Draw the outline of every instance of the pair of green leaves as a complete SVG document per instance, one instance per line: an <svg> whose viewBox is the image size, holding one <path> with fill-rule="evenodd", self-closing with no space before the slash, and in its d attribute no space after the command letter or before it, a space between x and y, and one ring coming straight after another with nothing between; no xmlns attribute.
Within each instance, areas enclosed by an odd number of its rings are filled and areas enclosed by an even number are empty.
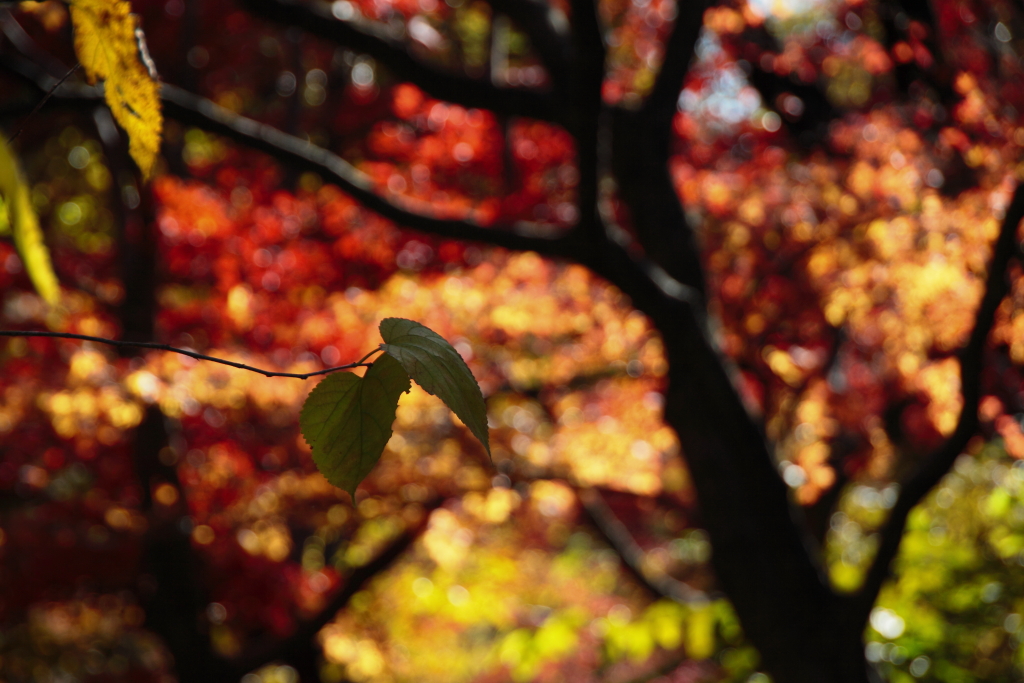
<svg viewBox="0 0 1024 683"><path fill-rule="evenodd" d="M490 454L485 403L479 386L462 357L444 338L417 322L398 318L386 318L379 327L384 343L379 346L384 353L377 358L362 377L349 373L330 374L310 392L300 414L300 426L303 436L312 449L314 462L329 481L354 496L356 488L378 462L391 436L399 397L411 388L410 377L429 393L438 397L457 415Z"/></svg>

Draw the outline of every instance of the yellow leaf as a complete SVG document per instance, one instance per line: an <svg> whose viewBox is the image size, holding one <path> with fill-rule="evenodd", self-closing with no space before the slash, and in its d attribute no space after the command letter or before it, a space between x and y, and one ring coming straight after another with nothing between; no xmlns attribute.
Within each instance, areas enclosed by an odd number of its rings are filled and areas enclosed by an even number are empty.
<svg viewBox="0 0 1024 683"><path fill-rule="evenodd" d="M5 200L1 192L0 195L0 236L7 236L10 232L10 220Z"/></svg>
<svg viewBox="0 0 1024 683"><path fill-rule="evenodd" d="M162 119L159 96L159 84L140 58L137 19L126 0L71 0L71 15L74 28L76 53L91 83L104 78L106 101L114 117L129 135L129 152L147 180L150 176L159 150L162 127Z"/></svg>
<svg viewBox="0 0 1024 683"><path fill-rule="evenodd" d="M32 282L39 294L50 304L56 304L59 294L59 285L51 264L49 253L43 241L43 237L39 222L31 203L28 188L21 177L15 158L4 140L4 136L0 135L0 206L13 231L14 242Z"/></svg>

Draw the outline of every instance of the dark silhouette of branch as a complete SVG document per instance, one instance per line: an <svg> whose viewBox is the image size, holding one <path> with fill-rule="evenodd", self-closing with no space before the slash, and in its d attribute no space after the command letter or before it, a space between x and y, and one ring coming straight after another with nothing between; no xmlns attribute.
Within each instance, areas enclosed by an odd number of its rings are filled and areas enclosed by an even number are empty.
<svg viewBox="0 0 1024 683"><path fill-rule="evenodd" d="M101 337L68 333L33 331L22 331L0 330L0 337L33 337L56 338L87 341L104 344L119 348L142 348L172 352L200 360L208 361L260 374L269 377L278 377L304 379L337 371L353 369L357 367L369 367L369 363L363 362L380 350L375 349L356 362L305 373L294 373L271 371L224 359L206 355L190 350L157 343L115 340Z"/></svg>
<svg viewBox="0 0 1024 683"><path fill-rule="evenodd" d="M642 106L644 110L667 109L675 111L685 76L689 70L695 47L703 22L703 13L711 3L706 1L679 3L677 8L678 14L664 48L664 57L653 87Z"/></svg>
<svg viewBox="0 0 1024 683"><path fill-rule="evenodd" d="M21 135L25 129L26 124L46 103L52 96L58 87L62 84L75 72L82 66L80 62L69 69L62 78L55 83L47 92L43 98L39 102L26 117L26 120L18 130L18 131L8 138L7 142L11 143Z"/></svg>
<svg viewBox="0 0 1024 683"><path fill-rule="evenodd" d="M387 198L376 193L369 178L346 161L331 152L269 126L236 114L207 99L168 84L163 84L161 93L166 115L189 125L193 125L273 156L277 161L315 172L337 185L364 206L403 226L441 237L478 242L518 251L533 251L545 256L575 260L616 283L637 301L662 301L665 297L678 303L695 304L702 299L698 290L679 281L650 259L629 254L624 245L600 234L600 244L595 244L593 237L585 239L576 229L556 232L546 226L524 222L488 227L466 220L439 218L417 213L416 209L431 210L425 203L398 195ZM52 86L54 80L30 61L8 55L3 57L0 64L45 90ZM87 102L103 98L98 88L66 83L55 91L56 97Z"/></svg>
<svg viewBox="0 0 1024 683"><path fill-rule="evenodd" d="M251 649L252 653L233 663L234 681L245 674L273 661L293 662L314 660L319 651L316 641L316 634L335 617L337 613L347 605L354 595L364 588L371 580L385 572L411 547L427 528L431 512L441 506L446 499L438 496L424 505L424 513L420 521L397 536L369 563L353 570L345 577L343 585L316 616L302 622L288 638L275 644L265 643Z"/></svg>
<svg viewBox="0 0 1024 683"><path fill-rule="evenodd" d="M466 220L430 217L416 210L430 211L429 204L400 195L382 196L374 192L372 180L340 157L307 141L288 135L273 127L238 115L209 100L164 83L162 93L166 116L205 129L269 154L281 163L290 163L315 172L337 185L365 207L403 226L429 234L452 239L479 242L517 251L533 251L545 256L569 259L587 266L624 290L640 309L663 308L673 318L678 317L680 305L693 310L703 335L708 335L703 323L702 297L697 289L672 277L662 268L648 259L632 255L621 245L606 237L602 229L599 244L579 225L567 231L554 231L547 226L523 222L489 227Z"/></svg>
<svg viewBox="0 0 1024 683"><path fill-rule="evenodd" d="M412 82L432 96L468 107L484 108L507 115L527 117L559 123L562 117L551 94L519 87L499 88L487 81L445 71L418 59L411 54L407 43L387 26L358 17L343 19L335 15L332 4L319 0L300 3L289 0L243 0L243 6L256 15L285 25L298 27L311 34L368 55L385 65L401 80Z"/></svg>
<svg viewBox="0 0 1024 683"><path fill-rule="evenodd" d="M1024 184L1019 184L1005 215L999 236L995 242L987 276L985 292L976 314L974 327L967 343L958 354L960 366L963 406L954 432L940 448L931 454L906 481L887 521L881 530L879 548L858 595L858 608L865 621L883 584L890 574L891 564L897 553L909 513L945 475L971 439L977 433L979 425L978 408L981 395L981 378L985 348L999 304L1009 291L1007 268L1012 258L1018 255L1017 232L1019 224L1024 217Z"/></svg>
<svg viewBox="0 0 1024 683"><path fill-rule="evenodd" d="M143 422L134 430L134 464L139 485L143 492L142 511L147 513L149 524L144 539L141 568L147 578L140 586L140 596L146 619L145 627L160 636L173 657L173 665L177 678L195 683L216 683L239 679L231 676L230 667L211 653L208 636L195 626L210 598L203 577L203 564L192 543L190 535L179 523L188 513L181 501L173 510L154 509L149 491L159 483L172 485L178 492L182 491L175 467L162 463L159 454L168 444L167 420L158 407L148 406Z"/></svg>
<svg viewBox="0 0 1024 683"><path fill-rule="evenodd" d="M68 70L67 66L40 47L25 30L6 7L0 6L0 31L18 51L27 57L42 70L55 79L64 74Z"/></svg>
<svg viewBox="0 0 1024 683"><path fill-rule="evenodd" d="M432 208L429 203L398 195L387 197L377 194L370 178L336 154L273 127L239 115L195 94L165 83L161 90L165 115L188 125L196 126L272 156L279 162L317 173L338 186L367 208L403 226L446 238L486 243L507 249L536 252L551 257L572 258L579 247L579 241L572 231L557 231L548 226L524 222L508 225L485 226L466 219L439 218L428 215ZM45 91L52 87L55 80L29 60L5 54L0 64ZM99 88L66 82L55 90L54 97L86 103L103 98Z"/></svg>
<svg viewBox="0 0 1024 683"><path fill-rule="evenodd" d="M619 107L613 111L611 124L612 150L611 170L627 206L638 241L649 258L675 280L692 288L703 298L705 286L701 256L668 168L669 158L672 151L672 121L676 113L679 94L699 36L704 2L680 4L678 17L666 44L665 57L651 92L638 110Z"/></svg>
<svg viewBox="0 0 1024 683"><path fill-rule="evenodd" d="M655 596L668 598L682 604L705 603L720 596L695 589L663 572L653 572L644 567L645 554L623 522L617 517L601 495L595 488L577 489L577 496L587 516L595 528L621 559L631 574Z"/></svg>
<svg viewBox="0 0 1024 683"><path fill-rule="evenodd" d="M288 135L273 127L236 114L208 100L171 85L162 84L162 95L166 115L187 124L196 126L271 155L278 161L318 173L326 180L337 185L365 207L401 225L427 233L447 238L488 243L492 245L515 250L534 251L547 256L572 258L577 241L571 232L555 231L546 226L524 223L488 227L466 219L430 217L431 205L427 202L395 194L385 197L377 193L370 178L336 154L302 139Z"/></svg>
<svg viewBox="0 0 1024 683"><path fill-rule="evenodd" d="M91 107L94 102L103 101L103 93L100 88L73 81L68 81L58 84L59 78L51 74L29 55L21 57L13 54L1 54L0 59L0 65L10 72L20 77L44 93L53 90L53 97L64 102L64 106L76 103ZM66 73L67 67L62 63L58 63L62 74ZM23 47L11 40L16 47ZM9 26L0 21L0 26Z"/></svg>

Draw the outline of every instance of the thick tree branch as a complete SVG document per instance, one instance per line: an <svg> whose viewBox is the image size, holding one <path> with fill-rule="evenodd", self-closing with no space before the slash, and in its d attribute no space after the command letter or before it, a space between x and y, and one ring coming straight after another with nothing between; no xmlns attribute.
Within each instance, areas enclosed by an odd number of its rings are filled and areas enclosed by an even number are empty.
<svg viewBox="0 0 1024 683"><path fill-rule="evenodd" d="M663 60L653 88L641 107L646 111L669 110L674 114L685 77L689 70L694 54L694 49L702 28L704 10L711 4L705 0L679 3L677 7L678 15L665 46Z"/></svg>
<svg viewBox="0 0 1024 683"><path fill-rule="evenodd" d="M594 489L578 489L577 496L583 508L593 525L618 555L632 575L655 596L668 598L682 604L705 603L718 597L693 588L663 572L652 572L644 565L645 554L623 522L619 520L598 491Z"/></svg>
<svg viewBox="0 0 1024 683"><path fill-rule="evenodd" d="M68 67L37 45L37 44L6 7L0 6L0 31L16 49L34 62L40 69L44 69L48 74L56 79L68 71Z"/></svg>
<svg viewBox="0 0 1024 683"><path fill-rule="evenodd" d="M370 178L336 154L296 137L288 135L273 127L238 115L203 98L171 85L163 84L162 95L166 114L184 123L197 126L269 154L281 163L290 164L318 173L326 180L337 185L364 206L401 225L427 233L447 238L488 243L495 246L524 251L534 251L547 256L571 258L577 246L577 238L571 233L552 233L547 227L524 223L486 227L469 219L465 220L432 217L418 211L430 212L433 208L426 202L395 194L385 197L377 194Z"/></svg>
<svg viewBox="0 0 1024 683"><path fill-rule="evenodd" d="M428 203L396 194L386 197L376 193L371 179L336 154L294 136L288 135L273 127L239 115L199 96L169 84L163 84L161 92L165 116L226 137L235 142L268 154L280 162L320 174L324 179L337 185L364 206L403 226L440 237L485 243L513 250L532 251L551 257L572 258L579 248L579 238L572 232L555 232L546 226L522 222L511 225L484 226L469 219L436 218L417 211L429 212L433 209ZM0 65L21 76L45 92L57 81L28 60L8 55L0 59ZM102 92L94 87L66 82L55 90L54 97L71 101L88 102L102 99Z"/></svg>
<svg viewBox="0 0 1024 683"><path fill-rule="evenodd" d="M647 255L674 279L691 287L703 296L705 287L701 256L676 191L668 166L673 147L672 121L677 111L677 101L699 35L705 3L681 3L678 16L667 43L665 57L652 91L638 111L621 107L614 109L611 127L612 143L612 169L620 192L627 205L638 240Z"/></svg>
<svg viewBox="0 0 1024 683"><path fill-rule="evenodd" d="M527 117L559 123L562 117L552 94L521 88L497 88L488 81L444 71L414 57L409 51L406 42L383 25L360 18L342 19L335 15L331 4L320 0L300 3L289 0L244 0L243 5L256 15L282 24L299 27L311 34L368 55L385 65L401 80L412 82L432 96L468 107L487 109L507 115Z"/></svg>
<svg viewBox="0 0 1024 683"><path fill-rule="evenodd" d="M958 354L960 366L963 406L956 428L945 444L929 456L905 483L888 519L881 531L878 551L857 597L857 609L864 624L883 584L890 574L892 562L896 557L909 513L945 475L979 428L978 407L981 395L981 380L984 354L997 309L1010 288L1007 270L1010 261L1019 251L1017 236L1018 227L1024 216L1024 184L1019 184L1005 215L1000 233L993 247L993 255L987 275L985 292L976 314L974 327L967 343Z"/></svg>
<svg viewBox="0 0 1024 683"><path fill-rule="evenodd" d="M164 83L162 94L168 116L218 134L269 154L281 163L292 163L321 174L325 179L338 185L360 203L384 217L409 228L440 237L479 242L518 251L533 251L546 256L573 260L587 266L624 290L641 309L671 310L673 319L683 310L692 310L704 337L702 299L697 290L675 279L651 260L631 256L622 245L604 239L598 246L587 242L576 229L555 234L543 226L522 222L509 226L486 227L468 220L436 218L413 212L417 208L430 209L421 202L398 195L386 198L374 193L371 180L352 165L329 151L283 133L275 128L238 115L203 98Z"/></svg>
<svg viewBox="0 0 1024 683"><path fill-rule="evenodd" d="M622 289L636 307L649 315L664 339L670 367L664 419L678 433L713 548L712 562L720 584L733 603L749 638L761 650L766 668L782 681L862 680L866 673L848 667L850 662L864 662L859 636L864 624L850 624L845 602L832 592L819 557L813 552L814 542L794 516L787 487L778 474L760 428L751 417L730 376L730 362L722 356L703 319L703 301L693 288L679 282L658 266L636 256L618 243L604 243L597 257L584 264Z"/></svg>
<svg viewBox="0 0 1024 683"><path fill-rule="evenodd" d="M357 367L369 367L370 363L363 362L380 349L373 350L357 362L306 373L292 373L267 370L224 359L206 355L187 349L178 348L158 343L125 341L79 334L52 332L0 330L0 337L20 337L55 338L86 341L104 344L118 348L142 348L172 352L200 360L213 362L271 377L295 378L304 380L315 376L328 374L337 371L353 369Z"/></svg>

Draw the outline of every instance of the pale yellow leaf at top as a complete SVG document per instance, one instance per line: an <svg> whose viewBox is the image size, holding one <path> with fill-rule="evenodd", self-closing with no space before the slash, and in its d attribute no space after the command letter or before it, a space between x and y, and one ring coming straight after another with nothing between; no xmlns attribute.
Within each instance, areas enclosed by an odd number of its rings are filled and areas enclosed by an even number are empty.
<svg viewBox="0 0 1024 683"><path fill-rule="evenodd" d="M129 151L147 180L150 176L159 150L162 127L162 119L159 95L159 85L141 60L136 36L137 18L131 12L130 4L124 0L71 0L71 14L74 30L76 53L91 83L104 79L106 101L114 117L129 135Z"/></svg>
<svg viewBox="0 0 1024 683"><path fill-rule="evenodd" d="M14 157L5 140L5 136L0 136L0 206L6 215L6 219L13 234L14 242L30 278L38 293L50 304L55 304L59 296L59 286L36 214L31 203L28 187L23 180Z"/></svg>

